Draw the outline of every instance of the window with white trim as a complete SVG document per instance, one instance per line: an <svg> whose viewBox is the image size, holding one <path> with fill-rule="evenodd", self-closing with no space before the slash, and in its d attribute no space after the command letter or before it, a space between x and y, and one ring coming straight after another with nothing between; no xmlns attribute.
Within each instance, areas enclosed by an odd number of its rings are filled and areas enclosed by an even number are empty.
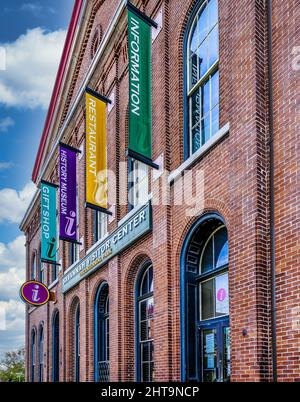
<svg viewBox="0 0 300 402"><path fill-rule="evenodd" d="M108 231L108 215L102 212L98 211L94 211L94 241L96 242L100 240L106 236Z"/></svg>
<svg viewBox="0 0 300 402"><path fill-rule="evenodd" d="M143 205L147 201L148 197L149 186L148 179L148 166L140 161L134 160L130 160L129 184L129 203L132 208L138 205Z"/></svg>
<svg viewBox="0 0 300 402"><path fill-rule="evenodd" d="M218 0L205 0L201 5L193 20L189 30L187 48L187 96L188 110L189 150L190 156L194 153L210 140L219 129L219 35L218 12Z"/></svg>

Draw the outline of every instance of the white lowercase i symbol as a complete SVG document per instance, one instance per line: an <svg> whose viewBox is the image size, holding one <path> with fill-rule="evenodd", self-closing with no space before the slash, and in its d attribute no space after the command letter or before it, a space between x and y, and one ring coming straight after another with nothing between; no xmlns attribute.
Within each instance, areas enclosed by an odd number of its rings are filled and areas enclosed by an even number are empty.
<svg viewBox="0 0 300 402"><path fill-rule="evenodd" d="M75 230L73 230L76 215L74 211L71 211L70 213L70 217L66 217L67 223L65 229L65 233L69 236L73 236L75 234Z"/></svg>
<svg viewBox="0 0 300 402"><path fill-rule="evenodd" d="M41 299L38 297L39 289L39 285L35 285L33 290L32 291L32 300L35 302L37 302Z"/></svg>

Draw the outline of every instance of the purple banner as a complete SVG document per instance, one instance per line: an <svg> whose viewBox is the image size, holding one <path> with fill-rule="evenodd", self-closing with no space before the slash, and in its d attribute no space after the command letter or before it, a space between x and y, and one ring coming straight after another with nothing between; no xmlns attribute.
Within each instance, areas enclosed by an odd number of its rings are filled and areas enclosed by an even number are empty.
<svg viewBox="0 0 300 402"><path fill-rule="evenodd" d="M76 242L77 240L77 233L76 200L76 151L60 144L60 152L59 156L60 164L60 231L60 238L67 241Z"/></svg>

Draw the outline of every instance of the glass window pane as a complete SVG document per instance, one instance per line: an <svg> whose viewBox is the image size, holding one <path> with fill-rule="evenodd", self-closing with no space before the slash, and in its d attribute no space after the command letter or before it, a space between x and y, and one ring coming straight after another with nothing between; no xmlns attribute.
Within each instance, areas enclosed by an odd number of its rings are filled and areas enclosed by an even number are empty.
<svg viewBox="0 0 300 402"><path fill-rule="evenodd" d="M201 141L200 128L199 124L192 129L192 151L193 153L197 151L201 146Z"/></svg>
<svg viewBox="0 0 300 402"><path fill-rule="evenodd" d="M154 362L151 362L150 364L149 375L150 379L149 380L151 383L153 380L154 366Z"/></svg>
<svg viewBox="0 0 300 402"><path fill-rule="evenodd" d="M201 284L201 320L209 319L214 317L214 280L212 279L213 280L206 281L202 283Z"/></svg>
<svg viewBox="0 0 300 402"><path fill-rule="evenodd" d="M190 89L197 83L200 77L199 74L199 63L198 56L195 52L191 57L190 62L191 60L190 67Z"/></svg>
<svg viewBox="0 0 300 402"><path fill-rule="evenodd" d="M225 327L224 329L223 327L223 342L224 348L223 352L224 356L224 371L223 376L225 381L229 381L230 377L230 329L229 327Z"/></svg>
<svg viewBox="0 0 300 402"><path fill-rule="evenodd" d="M192 94L191 98L192 106L192 127L193 127L198 123L200 122L201 114L201 108L200 110L201 105L200 90L202 89L198 89Z"/></svg>
<svg viewBox="0 0 300 402"><path fill-rule="evenodd" d="M143 300L145 301L140 302L140 319L142 320L146 320L147 318L147 300Z"/></svg>
<svg viewBox="0 0 300 402"><path fill-rule="evenodd" d="M141 345L141 356L142 362L147 362L151 360L150 355L150 342L146 342Z"/></svg>
<svg viewBox="0 0 300 402"><path fill-rule="evenodd" d="M211 80L211 108L212 108L218 104L219 104L219 71L217 71L212 75Z"/></svg>
<svg viewBox="0 0 300 402"><path fill-rule="evenodd" d="M197 26L198 34L199 42L198 40L198 45L201 44L207 35L208 31L208 17L207 6L205 5L199 17L198 23Z"/></svg>
<svg viewBox="0 0 300 402"><path fill-rule="evenodd" d="M197 49L198 60L199 58L200 72L200 78L207 72L208 68L208 40L205 40L200 46L198 50Z"/></svg>
<svg viewBox="0 0 300 402"><path fill-rule="evenodd" d="M212 111L212 135L214 135L219 129L219 105L217 105Z"/></svg>
<svg viewBox="0 0 300 402"><path fill-rule="evenodd" d="M210 68L218 59L219 57L219 48L218 39L219 41L218 34L218 26L216 26L209 35L209 58L208 63Z"/></svg>
<svg viewBox="0 0 300 402"><path fill-rule="evenodd" d="M153 317L154 313L154 302L153 298L148 298L146 302L147 302L147 318L149 319Z"/></svg>
<svg viewBox="0 0 300 402"><path fill-rule="evenodd" d="M211 130L210 123L210 114L211 113L207 114L201 122L201 129L202 145L206 143L210 138L210 128Z"/></svg>
<svg viewBox="0 0 300 402"><path fill-rule="evenodd" d="M153 272L152 265L149 269L149 292L153 292Z"/></svg>
<svg viewBox="0 0 300 402"><path fill-rule="evenodd" d="M217 362L216 360L217 356L216 339L216 332L215 328L210 330L203 330L202 333L202 371L203 379L206 383L207 381L211 382L216 381Z"/></svg>
<svg viewBox="0 0 300 402"><path fill-rule="evenodd" d="M201 274L203 274L213 270L214 266L213 261L213 242L212 238L211 238L204 249L201 261Z"/></svg>
<svg viewBox="0 0 300 402"><path fill-rule="evenodd" d="M193 53L195 52L199 43L197 33L198 35L197 24L198 19L196 18L191 32L190 47L190 52Z"/></svg>
<svg viewBox="0 0 300 402"><path fill-rule="evenodd" d="M202 96L201 100L202 108L202 116L203 116L207 115L210 109L210 81L208 80L201 88L201 92Z"/></svg>
<svg viewBox="0 0 300 402"><path fill-rule="evenodd" d="M228 247L227 232L226 228L221 228L215 235L215 268L218 268L224 265L228 264Z"/></svg>
<svg viewBox="0 0 300 402"><path fill-rule="evenodd" d="M146 320L147 321L142 321L140 327L140 340L143 341L149 340L148 339L148 321Z"/></svg>
<svg viewBox="0 0 300 402"><path fill-rule="evenodd" d="M228 273L222 275L220 275L215 278L215 310L215 315L216 317L229 314L229 301L228 280Z"/></svg>
<svg viewBox="0 0 300 402"><path fill-rule="evenodd" d="M141 285L141 290L140 295L144 295L148 293L148 270L144 273Z"/></svg>
<svg viewBox="0 0 300 402"><path fill-rule="evenodd" d="M218 4L217 0L210 0L208 5L209 21L209 29L210 29L215 25L218 23Z"/></svg>
<svg viewBox="0 0 300 402"><path fill-rule="evenodd" d="M150 363L143 363L142 366L142 382L147 382L151 381L150 374Z"/></svg>

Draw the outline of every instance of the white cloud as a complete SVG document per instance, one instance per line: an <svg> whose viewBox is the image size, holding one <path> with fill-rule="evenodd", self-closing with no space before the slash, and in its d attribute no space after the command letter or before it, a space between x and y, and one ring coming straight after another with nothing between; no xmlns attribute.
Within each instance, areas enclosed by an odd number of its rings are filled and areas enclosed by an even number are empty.
<svg viewBox="0 0 300 402"><path fill-rule="evenodd" d="M8 351L15 350L25 345L25 304L20 300L14 299L16 300L11 299L7 301L0 301L0 309L5 312L5 329L0 331L0 357L4 356L4 353Z"/></svg>
<svg viewBox="0 0 300 402"><path fill-rule="evenodd" d="M0 171L6 170L11 168L13 165L13 163L11 162L0 162Z"/></svg>
<svg viewBox="0 0 300 402"><path fill-rule="evenodd" d="M36 190L35 186L32 182L28 182L20 192L16 190L11 188L5 188L0 191L0 223L6 221L12 223L20 223L21 220Z"/></svg>
<svg viewBox="0 0 300 402"><path fill-rule="evenodd" d="M33 109L39 107L47 109L50 99L59 62L61 55L66 33L64 30L49 32L39 27L31 30L28 30L26 34L20 36L14 43L2 44L6 50L6 70L0 73L0 104L10 107L28 108Z"/></svg>
<svg viewBox="0 0 300 402"><path fill-rule="evenodd" d="M0 243L0 311L1 315L0 332L0 355L9 350L14 350L20 347L24 344L25 314L25 306L19 297L19 289L21 285L25 280L25 236L21 235L8 244Z"/></svg>
<svg viewBox="0 0 300 402"><path fill-rule="evenodd" d="M10 117L6 117L2 119L0 119L0 132L7 132L9 128L15 125L15 124L14 120Z"/></svg>

